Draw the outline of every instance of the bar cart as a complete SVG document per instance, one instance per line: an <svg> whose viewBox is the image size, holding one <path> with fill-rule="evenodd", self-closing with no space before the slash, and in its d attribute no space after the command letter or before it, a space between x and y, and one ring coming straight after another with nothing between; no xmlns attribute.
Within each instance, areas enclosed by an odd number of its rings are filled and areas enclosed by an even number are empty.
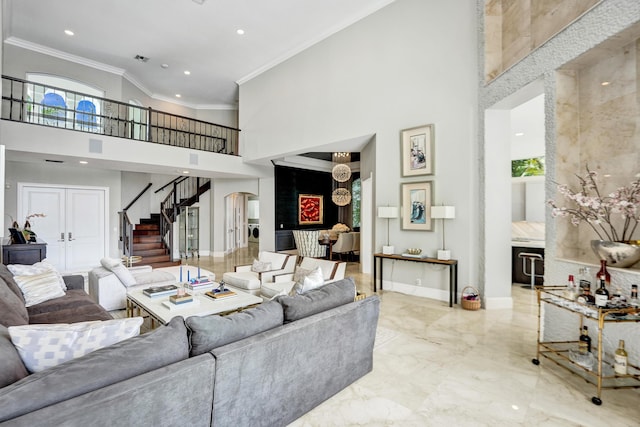
<svg viewBox="0 0 640 427"><path fill-rule="evenodd" d="M640 388L640 367L628 364L628 375L619 375L614 373L611 359L604 356L603 345L603 335L605 326L610 327L626 322L640 322L640 309L636 307L598 308L592 305L583 305L566 297L567 288L563 286L536 286L538 309L537 354L532 363L538 366L542 356L583 379L596 387L596 394L591 400L596 405L602 405L601 394L602 389ZM597 340L594 344L595 357L590 355L594 359L591 366L577 354L578 340L570 341L542 341L541 332L542 323L541 310L542 304L548 304L566 310L579 316L581 330L585 319L593 319L597 325Z"/></svg>

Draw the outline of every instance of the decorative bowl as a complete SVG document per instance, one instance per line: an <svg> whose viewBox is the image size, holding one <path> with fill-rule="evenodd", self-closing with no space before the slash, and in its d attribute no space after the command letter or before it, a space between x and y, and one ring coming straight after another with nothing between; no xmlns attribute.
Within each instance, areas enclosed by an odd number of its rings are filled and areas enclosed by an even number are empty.
<svg viewBox="0 0 640 427"><path fill-rule="evenodd" d="M407 251L407 253L413 255L417 255L421 254L422 250L423 249L417 248L408 248Z"/></svg>
<svg viewBox="0 0 640 427"><path fill-rule="evenodd" d="M640 247L637 240L626 242L620 242L597 240L591 240L591 248L601 260L606 260L607 264L612 267L626 268L630 267L640 261Z"/></svg>

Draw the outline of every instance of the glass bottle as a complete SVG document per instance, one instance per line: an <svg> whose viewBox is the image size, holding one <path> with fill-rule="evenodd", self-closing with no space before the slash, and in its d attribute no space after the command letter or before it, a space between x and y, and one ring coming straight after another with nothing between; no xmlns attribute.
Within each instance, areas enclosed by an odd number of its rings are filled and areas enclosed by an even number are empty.
<svg viewBox="0 0 640 427"><path fill-rule="evenodd" d="M601 266L596 276L599 280L604 274L605 282L606 287L610 286L611 281L611 277L607 269L606 262L606 260L600 260Z"/></svg>
<svg viewBox="0 0 640 427"><path fill-rule="evenodd" d="M577 301L578 303L587 305L596 303L595 302L595 298L591 293L590 287L587 287L583 288L582 293L577 297Z"/></svg>
<svg viewBox="0 0 640 427"><path fill-rule="evenodd" d="M587 326L583 326L580 337L579 338L579 353L583 355L585 355L591 352L591 339L588 334L588 328Z"/></svg>
<svg viewBox="0 0 640 427"><path fill-rule="evenodd" d="M581 289L582 293L584 293L584 289L588 288L590 292L591 289L590 274L590 270L588 267L586 267L579 269L579 285Z"/></svg>
<svg viewBox="0 0 640 427"><path fill-rule="evenodd" d="M638 297L638 288L635 284L631 286L631 292L629 304L634 307L639 307L640 305L640 301Z"/></svg>
<svg viewBox="0 0 640 427"><path fill-rule="evenodd" d="M624 347L624 340L619 340L619 348L615 351L614 360L614 372L618 375L627 375L627 353Z"/></svg>
<svg viewBox="0 0 640 427"><path fill-rule="evenodd" d="M595 303L596 307L601 308L605 308L609 299L609 292L606 288L606 279L604 275L600 277L600 286L595 292Z"/></svg>
<svg viewBox="0 0 640 427"><path fill-rule="evenodd" d="M578 295L578 294L574 278L574 275L569 275L568 277L567 290L567 298L571 300L575 300Z"/></svg>

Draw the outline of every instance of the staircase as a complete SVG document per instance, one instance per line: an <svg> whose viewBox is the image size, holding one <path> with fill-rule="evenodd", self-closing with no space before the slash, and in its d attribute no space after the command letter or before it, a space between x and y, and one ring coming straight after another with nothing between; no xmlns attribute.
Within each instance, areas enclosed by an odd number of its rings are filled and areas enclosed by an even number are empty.
<svg viewBox="0 0 640 427"><path fill-rule="evenodd" d="M162 240L160 232L160 214L151 214L151 218L147 219L140 219L140 223L135 225L133 232L133 250L132 255L142 257L142 261L134 265L149 265L155 268L174 266L181 264L181 260L173 261L168 249Z"/></svg>

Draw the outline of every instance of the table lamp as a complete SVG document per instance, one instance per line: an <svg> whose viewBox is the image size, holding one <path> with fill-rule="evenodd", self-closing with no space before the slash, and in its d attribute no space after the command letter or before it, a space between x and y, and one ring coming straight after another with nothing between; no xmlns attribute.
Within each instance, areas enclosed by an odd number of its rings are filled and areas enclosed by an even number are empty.
<svg viewBox="0 0 640 427"><path fill-rule="evenodd" d="M455 206L431 206L431 215L430 215L432 219L442 219L442 237L443 241L442 245L442 249L437 251L437 259L442 260L451 260L451 255L450 250L445 250L445 228L444 219L455 219Z"/></svg>
<svg viewBox="0 0 640 427"><path fill-rule="evenodd" d="M394 246L391 246L389 242L389 220L393 218L398 218L398 208L389 206L382 206L378 208L378 217L387 219L387 245L383 246L382 250L382 254L389 255L394 253Z"/></svg>

